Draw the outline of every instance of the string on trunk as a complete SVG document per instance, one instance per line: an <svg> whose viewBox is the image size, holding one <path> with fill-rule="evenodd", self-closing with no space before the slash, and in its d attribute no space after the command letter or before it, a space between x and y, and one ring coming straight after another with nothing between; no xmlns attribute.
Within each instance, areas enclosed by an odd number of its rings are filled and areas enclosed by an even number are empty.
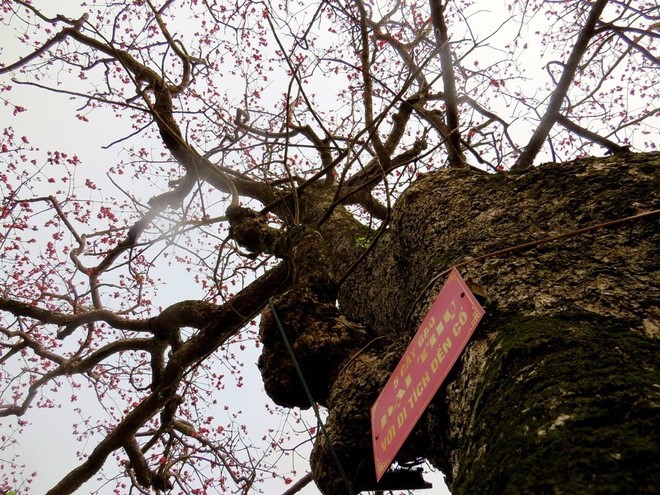
<svg viewBox="0 0 660 495"><path fill-rule="evenodd" d="M274 307L271 296L268 301L268 305L274 317L278 328L282 336L287 350L290 356L307 397L316 416L318 426L322 433L329 447L331 454L346 487L348 495L354 495L354 491L352 485L345 472L337 454L333 446L332 442L323 422L322 422L318 408L305 379L301 368L297 360L281 322Z"/></svg>

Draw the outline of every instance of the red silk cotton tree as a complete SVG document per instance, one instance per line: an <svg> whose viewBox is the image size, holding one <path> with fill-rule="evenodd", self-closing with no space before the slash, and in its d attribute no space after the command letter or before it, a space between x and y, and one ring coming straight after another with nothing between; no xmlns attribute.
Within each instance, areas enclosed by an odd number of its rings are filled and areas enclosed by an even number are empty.
<svg viewBox="0 0 660 495"><path fill-rule="evenodd" d="M446 269L458 264L486 289L488 313L475 340L401 452L399 462L424 457L446 474L454 493L578 492L600 484L652 492L657 486L657 449L646 440L653 429L650 379L638 370L651 367L658 325L652 262L657 253L657 157L656 149L658 7L653 1L472 2L467 0L278 2L136 1L131 2L2 0L0 6L3 46L0 55L0 95L5 119L0 144L2 203L0 326L1 444L8 453L27 440L32 415L71 402L78 417L72 437L80 441L79 464L54 482L48 495L73 493L89 480L102 480L90 490L114 489L118 493L260 493L272 477L284 492L296 476L287 458L312 439L311 472L286 491L293 494L313 479L322 493L355 493L373 483L368 409L425 314ZM0 459L0 490L26 492L41 468L4 455ZM251 437L239 411L257 402L263 388L276 405L259 406L274 425L261 440ZM622 354L616 370L632 384L628 396L593 362L606 339ZM311 407L305 388L328 415L324 435L296 411ZM500 256L527 242L544 239L537 251L505 264ZM245 382L242 364L256 360L264 383ZM578 355L568 371L550 366ZM524 463L535 452L544 454L544 462ZM506 428L508 441L489 436ZM527 397L535 404L513 412ZM611 158L571 160L606 153ZM543 161L567 163L536 168ZM288 344L300 363L294 367Z"/></svg>

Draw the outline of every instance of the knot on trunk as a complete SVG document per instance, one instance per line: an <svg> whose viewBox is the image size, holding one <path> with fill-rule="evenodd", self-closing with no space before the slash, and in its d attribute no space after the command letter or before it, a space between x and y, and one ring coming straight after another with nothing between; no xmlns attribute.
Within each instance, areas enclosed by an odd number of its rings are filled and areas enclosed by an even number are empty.
<svg viewBox="0 0 660 495"><path fill-rule="evenodd" d="M258 365L262 375L266 392L275 403L287 407L309 408L311 405L287 347L282 332L292 349L314 401L326 406L330 389L343 363L369 342L371 336L365 327L344 317L336 306L337 285L331 270L331 261L322 235L317 228L307 225L298 225L289 230L286 235L289 259L293 273L294 288L273 300L275 315L269 306L262 314L260 329L260 337L264 346Z"/></svg>
<svg viewBox="0 0 660 495"><path fill-rule="evenodd" d="M335 277L331 267L332 263L323 235L314 225L297 225L287 231L287 245L289 249L288 257L292 265L294 287L310 291L317 295L320 301L330 303L334 306L337 295L337 289Z"/></svg>
<svg viewBox="0 0 660 495"><path fill-rule="evenodd" d="M313 291L303 287L290 291L273 301L277 319L269 307L262 314L260 329L260 337L264 347L258 363L267 393L275 403L285 407L298 407L305 409L312 407L304 389L277 322L278 318L299 365L313 399L322 406L327 406L329 392L342 365L370 341L371 336L366 328L345 318L332 302L324 301Z"/></svg>
<svg viewBox="0 0 660 495"><path fill-rule="evenodd" d="M229 235L242 247L246 249L255 256L262 253L272 254L281 258L285 258L287 251L284 235L282 231L268 225L267 217L251 209L238 206L230 206L226 211L226 215L230 225Z"/></svg>

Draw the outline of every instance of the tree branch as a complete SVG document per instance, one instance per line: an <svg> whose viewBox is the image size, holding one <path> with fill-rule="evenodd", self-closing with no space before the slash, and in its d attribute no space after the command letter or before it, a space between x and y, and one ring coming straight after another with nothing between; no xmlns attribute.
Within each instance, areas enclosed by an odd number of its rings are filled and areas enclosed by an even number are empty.
<svg viewBox="0 0 660 495"><path fill-rule="evenodd" d="M516 162L511 169L519 171L531 167L535 158L540 151L544 142L557 119L564 99L575 76L581 59L587 49L601 14L609 0L597 0L593 5L586 21L580 32L559 80L557 86L551 96L547 109L533 135Z"/></svg>
<svg viewBox="0 0 660 495"><path fill-rule="evenodd" d="M609 153L617 153L629 151L629 146L622 146L608 139L580 126L562 114L557 115L557 122L569 131L574 133L590 141L598 144L606 148Z"/></svg>
<svg viewBox="0 0 660 495"><path fill-rule="evenodd" d="M132 411L128 413L106 437L99 442L85 461L70 472L46 494L48 495L67 495L72 493L93 476L103 465L106 459L112 452L121 447L147 422L159 411L176 392L180 380L195 363L211 354L232 336L264 307L270 297L274 296L288 281L288 268L283 262L240 291L228 302L213 311L203 330L183 344L180 349L174 352L162 373L161 379L152 392L141 401Z"/></svg>
<svg viewBox="0 0 660 495"><path fill-rule="evenodd" d="M445 98L444 98L446 109L445 113L448 130L448 135L445 142L448 154L449 166L458 168L466 166L467 162L461 151L461 138L459 128L459 114L457 93L452 58L447 29L444 17L444 8L442 0L429 0L433 25L437 43L439 47Z"/></svg>
<svg viewBox="0 0 660 495"><path fill-rule="evenodd" d="M119 316L115 313L109 310L95 310L84 313L76 314L62 313L41 308L27 303L5 298L0 298L0 310L8 312L16 316L20 316L32 318L46 324L53 324L61 326L68 326L72 325L79 326L84 324L98 321L102 321L107 323L113 327L124 330L143 331L148 328L148 320L130 320Z"/></svg>
<svg viewBox="0 0 660 495"><path fill-rule="evenodd" d="M293 495L299 492L303 488L313 481L313 477L311 471L310 473L305 474L302 478L289 487L286 491L281 494L283 495Z"/></svg>

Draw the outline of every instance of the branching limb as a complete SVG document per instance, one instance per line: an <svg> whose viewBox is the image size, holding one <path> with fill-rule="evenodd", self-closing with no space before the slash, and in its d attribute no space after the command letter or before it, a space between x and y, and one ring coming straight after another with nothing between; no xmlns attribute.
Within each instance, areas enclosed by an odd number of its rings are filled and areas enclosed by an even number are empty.
<svg viewBox="0 0 660 495"><path fill-rule="evenodd" d="M151 1L147 0L147 3L152 12L157 23L163 35L166 39L169 45L182 62L183 68L183 72L181 82L176 86L169 88L173 96L180 94L183 90L187 88L191 81L191 75L192 63L204 63L204 61L199 59L190 57L181 43L174 39L171 35L165 23L162 18L162 13L172 2L167 2L166 5L159 10L156 9Z"/></svg>
<svg viewBox="0 0 660 495"><path fill-rule="evenodd" d="M128 457L130 464L135 476L135 479L141 486L146 488L151 487L153 476L153 474L149 467L145 458L137 442L133 436L124 444L124 449Z"/></svg>
<svg viewBox="0 0 660 495"><path fill-rule="evenodd" d="M205 326L218 308L217 305L205 301L195 300L185 300L174 304L166 308L158 315L152 318L133 320L124 318L109 310L96 310L75 314L58 312L45 309L26 303L10 299L0 298L0 310L5 311L19 317L26 317L34 319L44 324L52 324L64 327L60 334L65 332L69 333L74 329L85 324L97 322L104 322L114 328L127 331L144 332L149 332L160 338L168 338L174 330L186 327L201 329Z"/></svg>
<svg viewBox="0 0 660 495"><path fill-rule="evenodd" d="M0 298L0 310L8 312L16 316L32 318L46 324L54 324L66 328L73 326L74 328L88 323L102 321L116 328L124 330L141 331L148 329L148 320L130 320L119 316L115 313L109 310L95 310L79 314L61 313L41 308L27 303L5 298Z"/></svg>
<svg viewBox="0 0 660 495"><path fill-rule="evenodd" d="M74 32L79 31L88 19L88 14L85 14L75 21L62 16L58 16L52 19L47 18L38 10L29 4L21 0L16 0L16 3L20 4L34 13L44 21L54 24L59 21L65 22L71 26L63 29L40 47L16 62L0 68L0 75L12 72L22 67L46 53L50 48L63 41Z"/></svg>
<svg viewBox="0 0 660 495"><path fill-rule="evenodd" d="M168 208L178 206L191 191L196 183L195 174L187 173L174 189L153 198L149 202L150 208L129 230L125 239L116 245L96 267L88 268L85 271L92 277L96 277L108 269L119 256L124 252L135 246L140 236L143 232L157 216Z"/></svg>
<svg viewBox="0 0 660 495"><path fill-rule="evenodd" d="M342 188L342 201L361 190L366 188L367 191L371 191L376 184L382 179L383 174L387 174L398 168L411 162L417 158L427 146L426 135L419 139L408 149L390 159L388 168L381 167L375 161L366 166L361 172L357 173L345 182Z"/></svg>
<svg viewBox="0 0 660 495"><path fill-rule="evenodd" d="M378 131L378 125L374 120L373 93L373 83L370 65L370 44L368 28L368 15L362 0L357 0L356 3L360 12L360 17L359 22L361 46L360 51L361 71L364 89L363 95L366 127L371 128L370 135L370 139L379 161L379 165L385 169L390 168L390 160L391 152L388 152L380 138Z"/></svg>
<svg viewBox="0 0 660 495"><path fill-rule="evenodd" d="M85 358L74 357L66 358L47 349L43 344L32 337L29 333L22 331L13 331L2 329L2 333L9 338L16 338L20 340L12 347L21 350L29 348L36 355L43 359L59 365L45 374L31 384L26 395L20 404L0 404L0 417L11 416L22 416L30 406L40 390L48 383L57 377L77 374L90 373L92 368L111 355L127 351L150 351L155 341L151 339L128 339L112 342L104 346ZM11 356L11 350L7 354Z"/></svg>
<svg viewBox="0 0 660 495"><path fill-rule="evenodd" d="M574 79L581 59L586 51L593 36L600 16L609 0L597 0L592 6L587 19L579 34L568 60L565 64L560 78L555 89L552 94L546 111L525 148L511 170L523 170L532 166L534 159L540 151L551 129L556 122L569 88Z"/></svg>
<svg viewBox="0 0 660 495"><path fill-rule="evenodd" d="M625 33L625 29L614 26L611 29L616 33L618 37L624 41L630 48L636 50L654 66L656 67L660 65L660 59L645 48L639 43L643 36L649 36L657 38L658 36L652 33L644 34L640 34L634 39L630 39Z"/></svg>
<svg viewBox="0 0 660 495"><path fill-rule="evenodd" d="M173 353L162 374L161 380L152 392L148 395L115 426L96 446L84 462L64 477L46 495L67 495L72 493L95 474L103 465L108 456L114 451L122 447L135 435L139 428L146 424L175 394L181 379L193 365L213 352L260 311L266 303L287 281L287 268L283 265L279 265L236 294L231 302L218 307L212 313L203 330L184 343L179 350Z"/></svg>

